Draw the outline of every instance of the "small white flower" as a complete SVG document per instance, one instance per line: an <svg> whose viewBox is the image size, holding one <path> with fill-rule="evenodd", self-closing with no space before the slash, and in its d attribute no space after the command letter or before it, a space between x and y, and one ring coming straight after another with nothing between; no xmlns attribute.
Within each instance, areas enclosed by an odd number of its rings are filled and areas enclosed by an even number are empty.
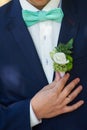
<svg viewBox="0 0 87 130"><path fill-rule="evenodd" d="M53 58L54 62L55 62L62 65L69 63L69 60L66 59L66 55L64 53L60 52L56 53L53 55Z"/></svg>

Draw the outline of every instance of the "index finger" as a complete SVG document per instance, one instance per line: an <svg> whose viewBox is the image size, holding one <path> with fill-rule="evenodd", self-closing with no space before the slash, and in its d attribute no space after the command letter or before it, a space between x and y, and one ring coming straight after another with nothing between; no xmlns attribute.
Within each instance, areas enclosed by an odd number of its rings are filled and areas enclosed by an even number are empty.
<svg viewBox="0 0 87 130"><path fill-rule="evenodd" d="M65 86L65 85L67 82L70 76L70 74L68 73L66 74L65 74L63 78L62 78L58 81L57 82L55 86L55 90L56 88L59 94L63 89Z"/></svg>

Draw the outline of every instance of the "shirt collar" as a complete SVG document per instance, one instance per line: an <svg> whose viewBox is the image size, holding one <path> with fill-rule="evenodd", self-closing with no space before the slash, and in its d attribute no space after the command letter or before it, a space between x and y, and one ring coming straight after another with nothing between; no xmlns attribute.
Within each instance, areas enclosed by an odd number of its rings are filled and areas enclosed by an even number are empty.
<svg viewBox="0 0 87 130"><path fill-rule="evenodd" d="M49 3L41 10L46 10L47 11L61 6L61 4L62 0L50 0ZM37 11L39 11L39 9L38 9L32 5L26 0L19 0L19 1L21 5L24 10Z"/></svg>

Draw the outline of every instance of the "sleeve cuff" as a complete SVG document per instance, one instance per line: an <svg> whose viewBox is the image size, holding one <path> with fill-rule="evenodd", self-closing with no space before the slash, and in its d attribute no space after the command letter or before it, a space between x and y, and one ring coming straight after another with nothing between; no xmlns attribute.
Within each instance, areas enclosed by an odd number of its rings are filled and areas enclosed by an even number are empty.
<svg viewBox="0 0 87 130"><path fill-rule="evenodd" d="M33 110L31 103L30 104L30 123L31 127L35 127L34 126L39 124L42 123L42 120L38 120Z"/></svg>

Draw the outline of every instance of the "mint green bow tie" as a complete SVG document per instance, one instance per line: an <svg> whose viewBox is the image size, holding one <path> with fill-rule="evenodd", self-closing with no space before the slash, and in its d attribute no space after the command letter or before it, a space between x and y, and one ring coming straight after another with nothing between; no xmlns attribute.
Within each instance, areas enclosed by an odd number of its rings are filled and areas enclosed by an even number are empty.
<svg viewBox="0 0 87 130"><path fill-rule="evenodd" d="M57 8L49 11L40 11L34 12L26 10L22 10L22 12L23 18L25 22L28 27L33 25L39 22L48 20L52 20L60 23L62 20L64 15L62 9L61 8Z"/></svg>

